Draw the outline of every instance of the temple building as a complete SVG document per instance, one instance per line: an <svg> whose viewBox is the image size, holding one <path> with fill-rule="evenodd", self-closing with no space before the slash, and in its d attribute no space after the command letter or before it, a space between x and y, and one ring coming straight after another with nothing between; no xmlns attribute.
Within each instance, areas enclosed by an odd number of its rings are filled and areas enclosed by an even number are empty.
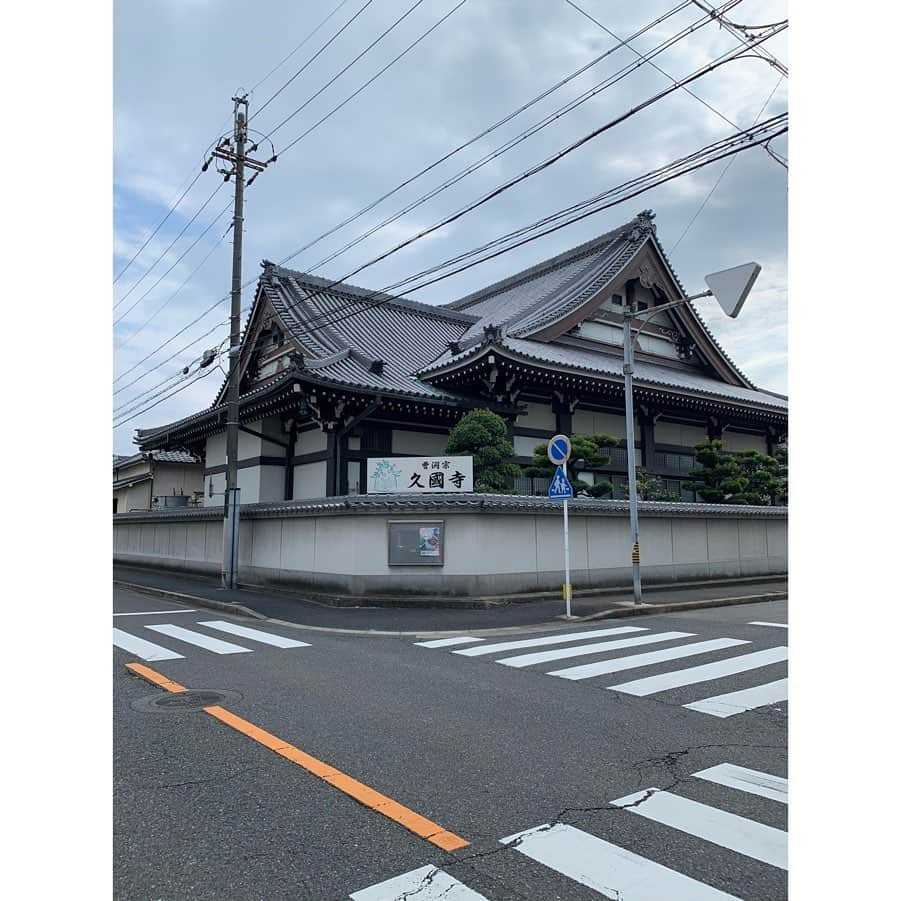
<svg viewBox="0 0 901 901"><path fill-rule="evenodd" d="M623 226L445 306L433 306L315 277L265 261L242 339L238 481L242 504L366 493L368 458L444 454L449 430L469 409L488 408L506 419L517 463L530 464L534 447L556 433L626 435L622 362L623 304L631 301L643 310L688 296L658 241L652 213L647 210ZM787 397L755 387L724 352L689 302L652 318L636 337L634 378L637 446L641 468L659 476L667 489L694 501L683 485L694 462L694 446L709 436L723 439L725 449L771 451L787 437ZM224 384L209 408L176 422L136 433L140 450L184 450L203 459L205 505L222 505L226 467L226 400ZM614 447L609 465L579 475L585 481L612 480L620 497L626 478L626 449ZM526 478L517 481L516 493L546 493L546 487Z"/></svg>

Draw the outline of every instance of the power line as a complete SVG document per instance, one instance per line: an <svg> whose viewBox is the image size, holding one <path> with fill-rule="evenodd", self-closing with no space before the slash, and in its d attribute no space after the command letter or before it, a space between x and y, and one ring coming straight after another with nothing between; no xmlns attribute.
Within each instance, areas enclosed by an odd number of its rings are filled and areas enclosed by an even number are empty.
<svg viewBox="0 0 901 901"><path fill-rule="evenodd" d="M608 89L644 64L643 60L627 65L565 104L454 175L313 265L309 271L315 271L391 223L410 212L545 128L603 91ZM673 9L604 53L509 115L425 168L352 216L313 239L284 258L281 262L285 263L364 214L407 185L463 149L510 120L627 43L691 3L689 0ZM665 40L651 50L651 56L659 54L710 22L709 17L703 17Z"/></svg>
<svg viewBox="0 0 901 901"><path fill-rule="evenodd" d="M265 135L265 139L270 139L272 135L295 117L361 59L403 21L410 16L425 0L416 0L410 8L397 19L363 50L304 102Z"/></svg>
<svg viewBox="0 0 901 901"><path fill-rule="evenodd" d="M210 375L215 370L211 369L203 373L198 375L191 380L147 406L133 413L128 417L113 423L113 428L118 428L130 421L145 413L189 387Z"/></svg>
<svg viewBox="0 0 901 901"><path fill-rule="evenodd" d="M706 196L695 213L686 225L679 237L672 247L670 252L673 254L705 207L722 180L737 158L736 156L729 157L729 159ZM775 94L776 91L783 81L784 76L780 75L774 87L765 101L754 120L753 124L757 124Z"/></svg>
<svg viewBox="0 0 901 901"><path fill-rule="evenodd" d="M114 326L118 324L160 284L184 258L200 241L207 233L229 209L231 205L231 200L223 209L201 232L194 241L159 278L149 289L122 314L113 322Z"/></svg>
<svg viewBox="0 0 901 901"><path fill-rule="evenodd" d="M435 266L430 267L393 284L359 297L356 301L379 297L368 309L390 302L393 298L386 293L411 284L403 293L410 294L509 252L517 248L635 197L653 188L732 155L748 150L787 131L787 114L783 113L758 126L740 131L659 168L513 231ZM306 334L321 330L360 313L356 303L315 317L308 324ZM179 391L175 391L118 423L117 427L151 409ZM332 285L307 293L307 302L327 292ZM451 270L422 282L424 276L433 274L458 263L462 264ZM350 307L356 308L342 315L334 315ZM213 330L224 324L219 322Z"/></svg>
<svg viewBox="0 0 901 901"><path fill-rule="evenodd" d="M179 295L182 290L200 269L201 269L223 242L229 230L226 230L217 240L208 253L172 294L152 313L150 317L135 330L129 333L125 339L116 347L116 351L120 351L126 346L152 322L161 311L173 300ZM220 217L224 214L220 213Z"/></svg>
<svg viewBox="0 0 901 901"><path fill-rule="evenodd" d="M251 87L250 92L252 93L267 80L309 41L322 27L346 5L349 0L342 0L325 18L324 17L312 31L308 33L304 39L298 44L273 68L264 76Z"/></svg>
<svg viewBox="0 0 901 901"><path fill-rule="evenodd" d="M248 118L248 123L254 119L274 100L334 42L371 4L374 0L366 0L363 6L305 63L273 94L259 107L252 117Z"/></svg>
<svg viewBox="0 0 901 901"><path fill-rule="evenodd" d="M198 181L203 171L198 171L188 185L175 202L171 204L163 218L157 225L141 246L135 253L128 262L113 279L113 284L117 283L120 278L128 269L165 223L197 181Z"/></svg>
<svg viewBox="0 0 901 901"><path fill-rule="evenodd" d="M185 233L216 195L222 187L224 183L220 183L219 185L211 194L185 225L179 233L162 252L157 258L131 286L119 300L114 305L113 309L118 308L144 279L165 256L174 245ZM121 321L121 316L114 321L114 325ZM134 307L132 306L123 316L127 314Z"/></svg>
<svg viewBox="0 0 901 901"><path fill-rule="evenodd" d="M663 21L691 4L693 0L686 0L637 31L624 42L620 42L616 47L610 49L560 81L538 96L471 139L465 142L396 187L370 204L365 208L299 249L282 260L282 264L288 261L305 249L357 218L363 215L375 206L416 179L491 131L499 127L542 99L613 52L624 43L634 39ZM146 356L140 361L118 377L116 381L120 380L181 334L188 328L204 317L228 298L225 296L213 304L197 318L158 348ZM671 45L671 42L690 34L693 30L711 22L709 16L704 16L689 27L661 44L655 51L659 52ZM638 62L631 64L601 84L608 86L612 79L629 73L642 64L642 59ZM740 0L732 0L721 7L725 10L737 5ZM130 385L156 370L159 366L151 368L148 372L129 383ZM552 116L546 119L543 124L547 124L556 117ZM593 92L589 91L583 97L591 96ZM425 197L434 196L435 191ZM252 280L246 283L244 287L250 284ZM387 221L393 221L394 217Z"/></svg>
<svg viewBox="0 0 901 901"><path fill-rule="evenodd" d="M426 31L410 44L400 53L355 91L336 106L299 136L281 150L278 155L284 154L312 132L357 96L402 58L466 3L466 0L461 1Z"/></svg>

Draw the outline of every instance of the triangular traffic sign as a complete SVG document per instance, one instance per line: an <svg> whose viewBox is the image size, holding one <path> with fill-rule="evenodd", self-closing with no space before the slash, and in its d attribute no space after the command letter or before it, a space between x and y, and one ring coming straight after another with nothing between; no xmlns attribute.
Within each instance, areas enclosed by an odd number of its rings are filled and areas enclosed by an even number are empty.
<svg viewBox="0 0 901 901"><path fill-rule="evenodd" d="M565 473L562 466L558 466L554 476L549 487L548 494L548 499L569 499L573 498L573 491L572 486Z"/></svg>

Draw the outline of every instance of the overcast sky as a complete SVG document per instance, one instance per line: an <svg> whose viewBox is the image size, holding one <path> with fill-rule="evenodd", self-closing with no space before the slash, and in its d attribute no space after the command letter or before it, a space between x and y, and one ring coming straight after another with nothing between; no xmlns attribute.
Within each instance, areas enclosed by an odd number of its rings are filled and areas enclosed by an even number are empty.
<svg viewBox="0 0 901 901"><path fill-rule="evenodd" d="M255 278L261 259L282 259L615 45L617 41L563 0L467 0L447 20L346 106L287 151L247 190L243 280ZM269 134L413 4L415 0L373 0L334 42L254 118L257 111L367 0L347 0L327 23L277 70L269 74L341 1L250 3L227 0L154 0L115 4L115 222L114 273L120 272L199 169L209 146L230 127L233 93L251 88L251 127ZM738 155L698 215L726 163L716 163L411 296L435 305L449 301L617 226L647 207L657 212L658 237L688 291L702 291L704 273L754 259L764 270L738 321L727 320L710 301L698 307L733 360L760 388L787 391L786 209L788 172L759 147ZM786 110L788 84L769 63L747 58L728 63L690 87L722 117L682 90L670 95L464 218L348 280L374 290L726 136L752 123L771 94L763 118ZM646 64L526 141L319 269L322 258L637 58L622 46L576 79L287 264L334 280L672 83ZM119 377L229 292L231 272L229 211L199 237L228 204L233 188L210 168L115 285L115 368ZM401 24L270 138L278 153L456 6L460 0L424 0ZM227 301L114 384L117 409L156 402L157 386L227 337ZM132 453L134 430L169 422L209 406L224 375L212 366L207 377L115 429L115 452ZM729 32L711 22L653 59L666 74L680 79L739 44ZM676 0L640 0L630 3L575 0L621 39L675 8ZM645 53L704 15L691 3L632 43ZM728 14L733 22L754 25L779 21L787 15L783 2L745 0ZM764 45L788 65L785 33ZM220 190L168 252L166 248L219 185ZM787 157L787 141L780 137L771 148ZM268 142L256 154L269 157Z"/></svg>

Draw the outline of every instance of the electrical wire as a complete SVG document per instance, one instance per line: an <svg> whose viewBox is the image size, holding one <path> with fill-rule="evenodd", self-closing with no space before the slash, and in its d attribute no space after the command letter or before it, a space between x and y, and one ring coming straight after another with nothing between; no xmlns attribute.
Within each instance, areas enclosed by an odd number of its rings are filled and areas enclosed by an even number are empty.
<svg viewBox="0 0 901 901"><path fill-rule="evenodd" d="M220 246L227 235L228 231L227 229L217 240L207 254L178 287L175 292L171 295L152 313L150 317L136 329L128 334L124 340L115 348L118 353L122 350L139 334L143 331L170 302L174 300L188 283L205 264Z"/></svg>
<svg viewBox="0 0 901 901"><path fill-rule="evenodd" d="M659 168L513 231L480 246L378 290L356 298L354 304L313 317L306 325L306 334L314 333L360 313L359 301L377 298L367 310L395 299L387 293L408 285L404 293L408 295L480 264L635 197L653 188L724 158L750 149L787 132L787 114L783 113L761 124L738 132ZM326 293L331 285L307 293L306 302ZM423 281L424 276L440 272L450 266L456 266L452 270ZM354 308L343 315L334 315L349 307ZM228 323L227 319L215 326L211 331ZM252 304L241 312L252 308Z"/></svg>
<svg viewBox="0 0 901 901"><path fill-rule="evenodd" d="M142 252L186 196L200 178L202 171L198 171L194 177L177 199L169 207L163 218L157 225L124 267L119 272L113 279L113 284L117 283L118 281Z"/></svg>
<svg viewBox="0 0 901 901"><path fill-rule="evenodd" d="M113 428L118 428L130 421L145 413L189 387L209 376L216 369L210 369L205 372L195 377L175 390L157 400L153 403L133 413L126 418L121 418L117 421L113 423Z"/></svg>
<svg viewBox="0 0 901 901"><path fill-rule="evenodd" d="M362 210L340 223L318 238L284 258L280 264L287 262L303 250L367 212L385 199L428 171L491 131L505 123L535 103L542 99L616 50L620 46L654 27L662 21L692 4L692 0L686 0L637 31L615 47L610 49L560 81L538 96L471 139L465 142L435 162L382 196ZM116 381L120 380L164 347L190 327L228 299L226 295L213 304L198 317L160 346L119 376ZM710 17L705 15L691 26L659 46L658 51L670 45L671 41L687 34L693 29L710 22ZM621 70L619 74L632 72L637 66L643 64L641 60ZM153 367L128 385L130 385L154 371L159 367ZM724 5L722 9L730 9L741 0L734 0ZM241 287L246 287L256 280L250 279ZM552 121L553 117L549 117L547 121Z"/></svg>
<svg viewBox="0 0 901 901"><path fill-rule="evenodd" d="M726 18L723 10L712 9L700 0L691 0L695 5L721 24L732 36L747 44L749 36L742 31L740 27ZM764 48L760 53L762 59L764 59L780 72L783 76L788 77L788 69L778 58ZM774 25L787 24L788 19L783 21Z"/></svg>
<svg viewBox="0 0 901 901"><path fill-rule="evenodd" d="M248 123L254 119L293 82L345 31L371 4L374 0L366 0L363 6L305 63L273 94L260 106L252 116L248 117Z"/></svg>
<svg viewBox="0 0 901 901"><path fill-rule="evenodd" d="M185 225L179 233L161 253L157 258L129 288L121 298L114 304L113 309L118 308L144 279L166 255L213 199L223 186L225 182L221 182L218 186L211 194ZM130 307L128 311L113 322L115 326L133 307Z"/></svg>
<svg viewBox="0 0 901 901"><path fill-rule="evenodd" d="M425 0L418 0L410 7L374 40L329 80L298 107L275 126L266 133L265 139L271 139L272 135L290 121L302 111L379 43L419 7Z"/></svg>
<svg viewBox="0 0 901 901"><path fill-rule="evenodd" d="M273 68L250 88L251 94L266 81L306 44L320 29L346 5L349 0L343 0L310 32L309 32L301 42Z"/></svg>
<svg viewBox="0 0 901 901"><path fill-rule="evenodd" d="M309 268L309 272L314 272L382 229L507 152L629 75L645 62L641 59L620 69L590 89L565 104L454 175L319 261ZM459 147L346 220L308 242L285 257L280 264L291 260L343 226L369 211L385 199L455 153L469 145L561 86L588 67L583 67L506 118ZM651 56L662 52L690 35L696 29L710 23L709 17L703 17L660 43L651 52ZM592 62L591 65L633 40L634 36L622 41ZM690 0L667 13L667 17L681 8L690 4ZM655 21L641 30L638 34L657 24Z"/></svg>
<svg viewBox="0 0 901 901"><path fill-rule="evenodd" d="M732 156L725 165L708 193L694 214L686 225L679 237L670 250L673 254L705 207L722 180L737 158L736 156ZM774 87L765 101L754 120L753 125L757 124L785 77L780 75ZM767 149L765 144L763 149Z"/></svg>
<svg viewBox="0 0 901 901"><path fill-rule="evenodd" d="M206 234L222 217L230 208L232 201L230 200L220 212L199 234L192 243L159 278L149 289L122 314L114 321L113 326L117 325L161 283L184 258L203 238Z"/></svg>
<svg viewBox="0 0 901 901"><path fill-rule="evenodd" d="M396 56L355 91L337 105L325 115L282 149L277 155L281 156L306 137L357 96L402 58L466 3L468 0L460 0L460 2Z"/></svg>

